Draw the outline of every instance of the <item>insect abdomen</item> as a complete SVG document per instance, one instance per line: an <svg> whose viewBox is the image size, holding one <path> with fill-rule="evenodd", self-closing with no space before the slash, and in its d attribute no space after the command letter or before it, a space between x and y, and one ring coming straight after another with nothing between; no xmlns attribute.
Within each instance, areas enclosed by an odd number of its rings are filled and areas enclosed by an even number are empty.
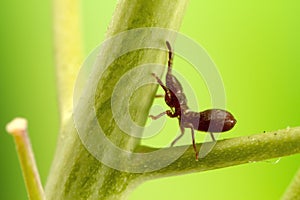
<svg viewBox="0 0 300 200"><path fill-rule="evenodd" d="M227 111L220 109L211 109L198 113L194 112L190 112L186 113L186 117L185 121L190 121L188 122L192 123L194 128L200 131L209 132L215 132L213 133L220 132L224 132L229 130L233 128L236 123L236 119L234 118L232 114Z"/></svg>

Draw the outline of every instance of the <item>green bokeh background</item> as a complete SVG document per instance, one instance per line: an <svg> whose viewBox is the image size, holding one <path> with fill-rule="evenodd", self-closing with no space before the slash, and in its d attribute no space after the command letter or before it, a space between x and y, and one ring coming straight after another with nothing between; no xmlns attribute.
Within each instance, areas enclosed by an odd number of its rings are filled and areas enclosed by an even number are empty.
<svg viewBox="0 0 300 200"><path fill-rule="evenodd" d="M299 90L300 68L300 25L299 21L300 1L258 0L247 0L201 1L191 0L180 31L197 41L206 49L217 65L223 79L226 90L228 109L238 118L238 123L232 131L225 134L223 138L235 137L300 125L300 94ZM58 113L53 55L52 20L51 0L37 1L2 0L0 4L0 17L1 23L0 40L1 48L0 71L1 78L0 123L0 182L1 188L0 199L11 200L27 199L26 193L12 137L6 134L4 127L6 123L16 116L28 117L30 134L43 184L46 181L56 144L58 128ZM130 196L129 200L176 199L223 199L227 200L279 199L300 165L300 155L281 158L278 163L274 160L238 166L201 173L150 181L138 187ZM90 0L82 2L82 28L84 35L86 56L103 38L117 1L102 1ZM187 77L201 102L200 108L210 107L209 98L207 91L202 92L201 79L184 69L188 66L184 61L176 57L175 68ZM177 122L169 119L164 132L177 131ZM166 144L170 140L162 138L159 142ZM155 144L155 139L143 142Z"/></svg>

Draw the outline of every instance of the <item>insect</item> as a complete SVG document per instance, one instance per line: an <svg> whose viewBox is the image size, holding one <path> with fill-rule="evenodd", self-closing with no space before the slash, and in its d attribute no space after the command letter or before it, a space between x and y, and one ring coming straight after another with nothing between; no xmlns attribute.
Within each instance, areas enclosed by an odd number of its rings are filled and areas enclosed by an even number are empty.
<svg viewBox="0 0 300 200"><path fill-rule="evenodd" d="M190 111L187 103L187 99L184 93L181 85L177 78L172 74L173 58L173 52L170 43L166 40L166 45L168 49L168 67L166 77L166 82L165 86L157 75L153 73L152 74L156 79L159 85L161 86L165 93L164 95L156 95L156 97L162 97L164 96L166 104L171 108L155 116L151 115L149 117L156 120L165 115L169 116L171 118L177 118L179 122L179 126L181 131L181 134L175 138L171 144L172 147L184 134L186 127L191 129L193 148L195 152L196 160L198 160L198 152L196 147L195 140L194 130L209 132L211 137L213 141L216 141L213 133L220 132L224 132L229 130L233 128L237 122L233 115L229 112L225 110L219 109L210 109L200 112Z"/></svg>

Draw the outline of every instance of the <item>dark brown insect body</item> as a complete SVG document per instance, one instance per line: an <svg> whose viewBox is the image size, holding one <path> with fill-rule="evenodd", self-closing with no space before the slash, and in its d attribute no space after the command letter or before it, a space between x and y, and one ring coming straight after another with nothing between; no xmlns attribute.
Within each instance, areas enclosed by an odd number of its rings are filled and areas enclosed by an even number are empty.
<svg viewBox="0 0 300 200"><path fill-rule="evenodd" d="M195 129L200 131L209 132L213 140L216 141L212 133L215 132L224 132L229 130L233 128L236 123L236 121L232 114L225 110L219 109L212 109L206 110L202 112L196 112L190 111L187 105L187 100L182 87L180 83L177 79L172 73L173 54L171 46L167 40L166 44L169 51L168 56L168 70L166 76L166 85L164 85L160 79L154 74L152 74L160 85L165 91L165 96L164 94L166 104L170 107L170 109L156 116L149 115L151 118L155 120L161 117L165 114L172 118L178 118L181 131L181 133L171 144L172 147L184 134L184 128L190 128L192 133L192 138L194 150L196 154L196 160L198 160L198 153L196 147L194 136L194 131ZM157 97L162 97L162 95L158 95Z"/></svg>

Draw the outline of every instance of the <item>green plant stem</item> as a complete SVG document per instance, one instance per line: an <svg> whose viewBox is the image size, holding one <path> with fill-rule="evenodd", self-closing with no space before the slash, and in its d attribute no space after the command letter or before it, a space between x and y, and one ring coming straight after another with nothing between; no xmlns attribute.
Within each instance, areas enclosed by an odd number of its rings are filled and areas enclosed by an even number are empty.
<svg viewBox="0 0 300 200"><path fill-rule="evenodd" d="M299 169L293 180L287 189L282 198L282 200L296 200L300 199L300 171Z"/></svg>
<svg viewBox="0 0 300 200"><path fill-rule="evenodd" d="M71 117L62 126L57 149L50 174L46 186L46 194L47 200L68 199L123 199L134 186L142 181L138 174L134 174L118 171L104 165L97 160L85 149L80 140L74 127ZM109 139L122 149L132 150L139 144L139 140L124 134L116 125L111 116L110 100L115 84L122 75L136 66L145 63L158 63L165 64L166 56L165 52L152 50L139 50L125 55L116 60L105 73L100 82L96 73L94 82L98 84L96 94L88 94L90 104L95 104L95 108L98 112L98 119L101 124L108 134ZM155 1L143 0L119 0L110 26L107 33L107 38L124 31L136 28L147 27L154 27L169 28L174 30L178 30L182 20L188 0L159 0ZM145 123L157 86L148 86L137 92L131 99L132 118L142 125ZM88 111L83 111L81 114L84 124L91 130L93 129L91 120ZM69 73L65 73L63 67L57 67L58 78L64 80ZM59 95L63 94L61 105L70 100L70 92L64 96L62 89ZM117 52L121 46L112 46L107 48ZM61 1L57 0L55 8L59 11L64 11L59 7ZM106 51L101 57L106 58L110 56L111 51ZM73 82L66 82L68 89L72 88ZM62 113L69 109L61 109ZM75 72L78 66L73 66ZM62 59L66 59L62 53ZM161 69L158 74L162 73ZM126 89L122 92L126 93ZM109 151L106 155L110 155Z"/></svg>
<svg viewBox="0 0 300 200"><path fill-rule="evenodd" d="M44 200L45 198L43 189L41 183L35 160L34 156L28 135L27 130L27 121L21 118L17 118L10 122L7 126L7 130L14 138L15 143L19 159L21 166L24 179L29 199L32 200Z"/></svg>
<svg viewBox="0 0 300 200"><path fill-rule="evenodd" d="M83 53L81 41L81 31L79 25L80 20L79 19L79 6L80 8L79 0L54 0L53 3L54 11L53 15L54 41L54 48L55 56L56 70L58 97L60 111L61 123L64 123L65 120L69 118L72 113L73 93L75 81L80 68L83 61Z"/></svg>
<svg viewBox="0 0 300 200"><path fill-rule="evenodd" d="M62 125L57 149L51 170L47 181L45 193L48 200L104 199L124 199L132 189L145 180L167 176L177 175L208 170L289 155L300 152L299 146L300 136L298 128L227 140L218 142L215 148L203 159L197 162L195 160L193 149L189 148L177 161L166 167L157 171L141 174L118 171L103 164L93 157L85 148L79 138L70 115L72 92L65 94L62 89L59 93L62 105L66 105L66 109L61 109L61 112L67 112L61 116L67 116ZM141 144L139 140L123 133L118 127L113 119L110 103L113 89L120 77L135 67L144 63L160 63L164 65L166 60L166 52L154 50L138 50L122 56L115 60L103 74L95 74L95 79L90 81L97 84L96 94L86 94L87 99L85 103L95 107L99 122L109 139L122 149L131 150L135 149ZM188 1L160 0L154 1L144 0L120 0L116 9L106 37L109 38L121 32L135 28L148 27L158 27L178 30ZM130 100L131 117L140 125L144 125L156 90L155 86L148 86L136 92ZM65 90L73 89L77 73L79 69L77 61L69 63L69 69L63 69L68 65L58 64L63 62L68 63L68 56L73 54L65 54L58 48L66 48L61 40L62 44L57 44L57 61L58 65L57 70L58 77L66 86ZM87 133L93 133L93 123L89 111L83 109L80 117L85 125ZM160 156L156 158L158 162L171 156L183 147L165 148ZM121 46L109 46L101 56L104 60L110 56L111 52L118 51ZM65 4L57 0L55 8L63 15ZM127 92L125 84L119 95L120 99ZM68 1L71 10L78 2ZM73 44L68 44L70 49L74 45L80 45L76 38ZM150 151L155 149L142 147L138 151ZM162 70L158 70L156 74L161 75ZM105 156L111 156L111 152L107 152ZM67 29L65 34L72 34ZM134 80L138 77L130 77ZM65 77L69 81L64 82ZM59 21L54 21L59 24Z"/></svg>
<svg viewBox="0 0 300 200"><path fill-rule="evenodd" d="M205 157L196 162L192 146L177 160L168 166L160 170L142 175L146 178L151 179L163 177L179 175L216 169L237 165L256 162L290 155L300 153L300 127L291 128L260 134L229 139L218 141L212 151ZM184 146L178 146L180 147L166 148L156 160L162 160L174 155L183 148L187 148ZM145 152L156 150L147 147L140 147L138 151ZM199 150L202 144L198 144L197 147ZM298 183L297 188L299 193L299 185Z"/></svg>

